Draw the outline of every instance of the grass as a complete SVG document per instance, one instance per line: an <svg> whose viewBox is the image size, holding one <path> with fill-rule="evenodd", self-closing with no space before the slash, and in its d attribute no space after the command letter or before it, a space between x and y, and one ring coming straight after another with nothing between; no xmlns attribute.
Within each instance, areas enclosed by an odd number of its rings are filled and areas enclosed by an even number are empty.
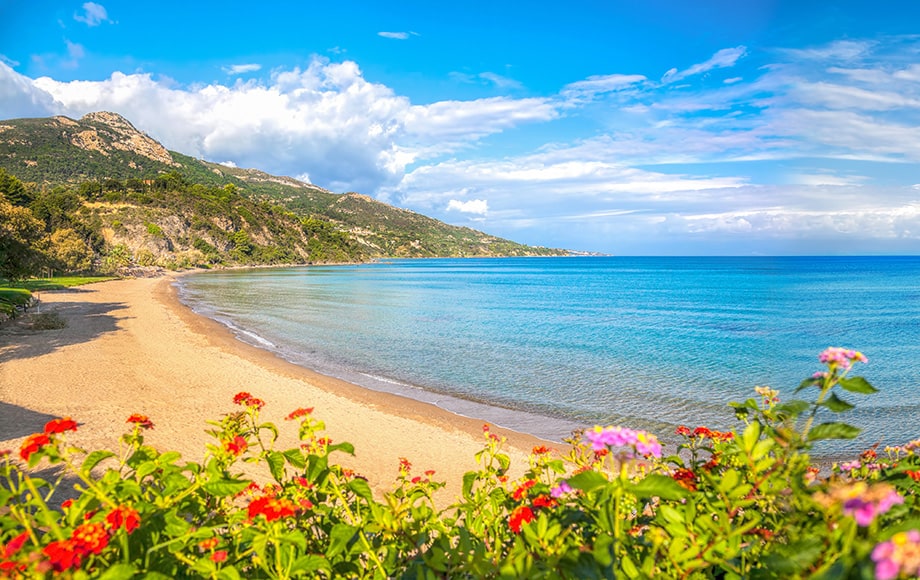
<svg viewBox="0 0 920 580"><path fill-rule="evenodd" d="M117 279L116 277L108 276L63 276L50 279L40 278L36 278L18 281L13 284L6 283L6 288L0 287L0 291L7 289L14 289L12 290L24 289L32 292L58 290L71 287Z"/></svg>
<svg viewBox="0 0 920 580"><path fill-rule="evenodd" d="M28 289L0 287L0 313L12 316L14 314L17 306L26 305L31 299L31 293Z"/></svg>

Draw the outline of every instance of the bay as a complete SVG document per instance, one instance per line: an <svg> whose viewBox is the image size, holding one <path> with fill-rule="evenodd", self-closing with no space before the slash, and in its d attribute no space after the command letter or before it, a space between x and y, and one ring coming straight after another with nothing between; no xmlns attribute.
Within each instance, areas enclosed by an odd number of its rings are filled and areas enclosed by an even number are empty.
<svg viewBox="0 0 920 580"><path fill-rule="evenodd" d="M770 385L788 400L799 382L821 368L816 356L829 345L860 349L871 361L854 369L882 391L874 396L845 394L858 407L843 418L865 430L856 441L821 444L816 452L832 455L864 449L873 443L898 444L920 437L920 399L915 395L920 379L920 257L586 257L394 260L359 265L216 271L181 277L179 297L196 311L229 325L240 339L273 351L297 364L371 388L414 397L457 412L557 441L577 427L614 424L649 429L666 440L679 424L724 429L736 424L726 402L754 397L754 385Z"/></svg>

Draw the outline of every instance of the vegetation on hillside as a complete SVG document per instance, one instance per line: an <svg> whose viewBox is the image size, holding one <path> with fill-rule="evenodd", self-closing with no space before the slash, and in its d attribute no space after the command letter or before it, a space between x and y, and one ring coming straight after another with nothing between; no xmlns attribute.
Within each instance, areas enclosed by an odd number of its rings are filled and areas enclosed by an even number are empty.
<svg viewBox="0 0 920 580"><path fill-rule="evenodd" d="M340 195L291 178L206 162L169 151L114 113L92 113L77 121L63 117L6 120L0 123L0 216L15 225L0 230L0 277L16 278L35 273L40 268L72 272L92 270L112 272L138 267L154 266L169 267L363 261L379 257L488 256L505 255L559 255L560 251L521 245L466 228L456 227L352 193Z"/></svg>
<svg viewBox="0 0 920 580"><path fill-rule="evenodd" d="M843 393L870 394L876 390L862 378L848 376L852 365L867 360L860 352L831 347L820 355L824 370L805 380L798 390L815 393L811 401L779 401L775 390L758 386L756 398L732 404L740 421L737 430L723 432L682 426L676 431L682 442L668 455L653 434L619 427L598 427L573 435L565 452L535 447L523 477L509 478L510 459L502 450L503 440L484 426L485 447L475 456L480 468L463 476L461 496L447 508L438 510L433 495L444 486L433 471L416 472L408 459L400 459L392 489L377 499L365 478L333 462L333 452L355 453L349 442L330 442L312 408L293 409L286 418L297 426L300 446L277 450L278 427L259 418L264 402L243 391L233 399L242 409L212 423L213 440L202 463L183 462L179 454L144 445L144 431L154 428L154 419L138 414L129 416L120 452L76 450L66 439L79 425L70 418L55 419L24 440L17 453L0 453L0 577L192 578L880 578L916 577L920 568L920 440L882 450L871 449L823 474L810 463L808 451L817 440L854 437L858 429L829 418L852 408ZM42 480L34 470L45 460L59 468L53 481ZM255 481L242 473L242 462L263 468Z"/></svg>

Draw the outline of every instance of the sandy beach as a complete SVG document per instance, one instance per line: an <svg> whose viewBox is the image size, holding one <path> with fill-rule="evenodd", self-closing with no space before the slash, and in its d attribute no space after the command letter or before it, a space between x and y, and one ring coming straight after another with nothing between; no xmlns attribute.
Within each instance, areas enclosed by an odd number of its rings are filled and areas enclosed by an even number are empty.
<svg viewBox="0 0 920 580"><path fill-rule="evenodd" d="M459 495L462 473L476 468L474 454L483 447L482 421L456 415L429 404L366 389L304 369L236 339L225 326L195 314L178 301L172 277L119 280L41 294L41 310L57 310L68 326L60 330L24 331L10 324L0 329L0 449L18 449L22 438L41 429L50 418L68 416L81 423L71 440L87 449L117 449L119 436L127 429L125 419L134 412L148 415L155 424L146 441L160 450L174 449L190 460L201 460L211 439L205 432L206 421L239 409L231 401L236 392L247 391L266 402L263 418L274 422L282 429L281 449L295 445L296 426L283 418L298 407L313 407L315 417L326 422L327 434L334 442L349 441L356 447L355 457L337 453L340 463L365 476L377 493L393 488L400 457L413 463L413 471L436 470L435 478L448 483L438 500L446 505ZM527 468L526 457L534 445L546 443L528 435L492 428L509 439L506 447L518 474Z"/></svg>

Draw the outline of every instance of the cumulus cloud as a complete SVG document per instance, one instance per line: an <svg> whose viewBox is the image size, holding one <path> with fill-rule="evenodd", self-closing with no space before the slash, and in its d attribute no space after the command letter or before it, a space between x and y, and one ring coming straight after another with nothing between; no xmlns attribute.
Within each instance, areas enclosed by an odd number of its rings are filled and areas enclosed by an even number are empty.
<svg viewBox="0 0 920 580"><path fill-rule="evenodd" d="M263 67L260 64L250 63L248 64L235 64L222 67L222 70L229 75L235 75L258 71Z"/></svg>
<svg viewBox="0 0 920 580"><path fill-rule="evenodd" d="M82 5L83 13L74 13L74 20L85 23L86 25L91 27L96 26L104 22L108 22L108 15L105 7L94 2L87 2Z"/></svg>
<svg viewBox="0 0 920 580"><path fill-rule="evenodd" d="M456 211L480 215L486 215L488 212L488 201L483 199L478 199L463 201L452 199L448 201L447 211Z"/></svg>
<svg viewBox="0 0 920 580"><path fill-rule="evenodd" d="M732 48L721 49L705 62L696 64L682 71L673 68L666 72L662 79L662 83L673 83L688 77L704 73L717 68L729 68L734 66L743 57L747 54L747 49L744 45Z"/></svg>
<svg viewBox="0 0 920 580"><path fill-rule="evenodd" d="M18 73L5 63L0 61L0 108L6 118L33 117L39 117L53 115L58 113L58 107L51 95L33 85L32 80Z"/></svg>

